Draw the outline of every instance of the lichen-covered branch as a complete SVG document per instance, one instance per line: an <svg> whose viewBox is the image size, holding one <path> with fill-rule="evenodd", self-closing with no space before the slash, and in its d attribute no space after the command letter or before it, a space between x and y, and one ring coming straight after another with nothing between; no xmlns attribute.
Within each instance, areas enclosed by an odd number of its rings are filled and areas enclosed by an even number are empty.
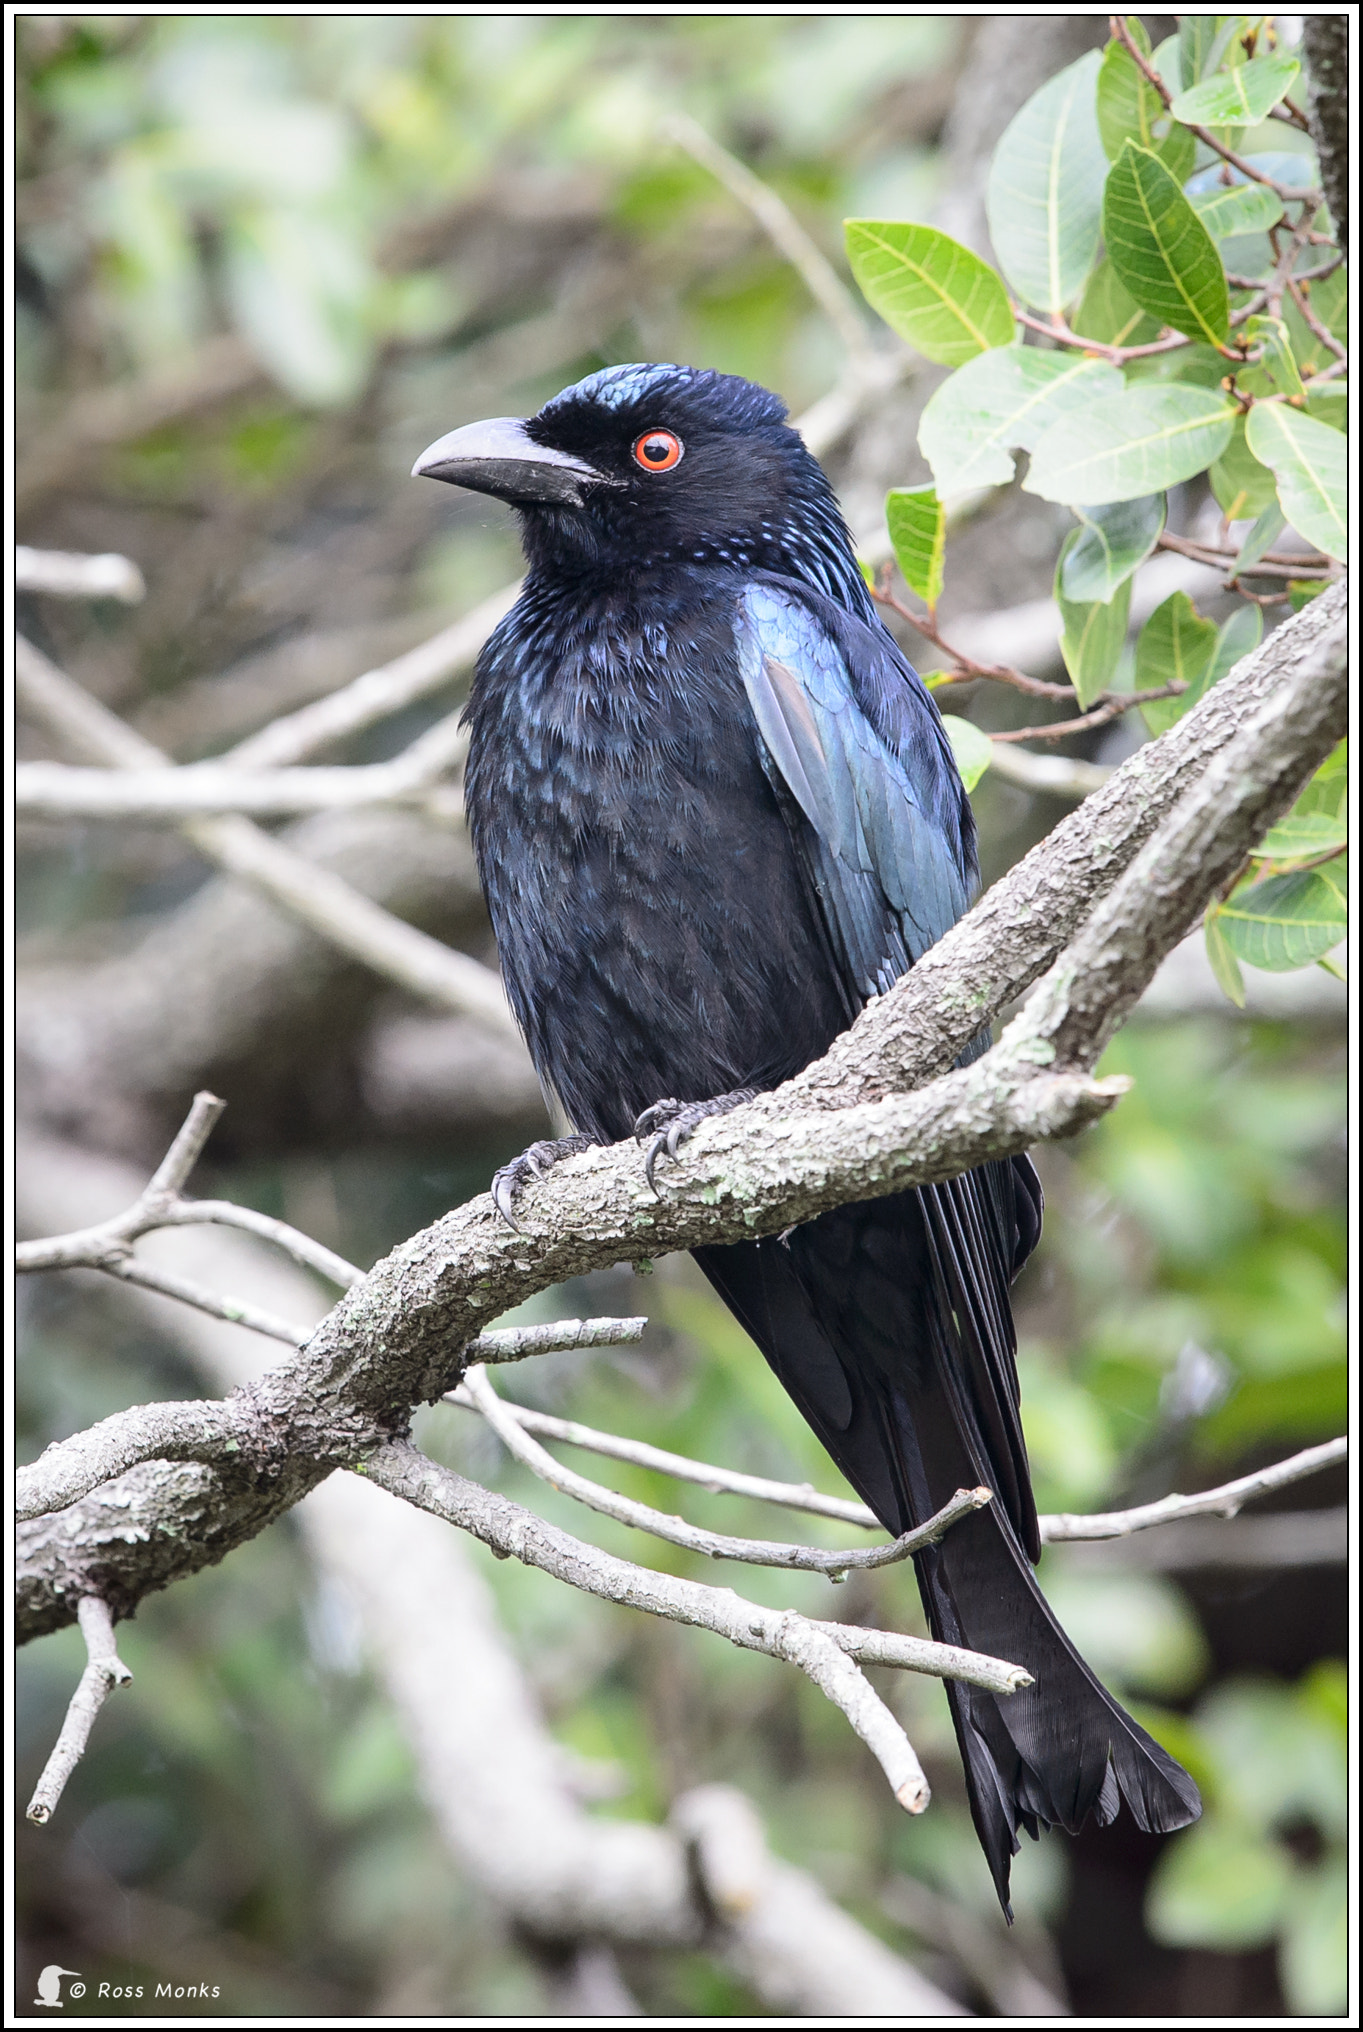
<svg viewBox="0 0 1363 2032"><path fill-rule="evenodd" d="M28 1806L27 1818L40 1826L49 1821L87 1745L93 1725L111 1690L130 1683L133 1675L118 1655L109 1607L97 1597L85 1597L78 1605L78 1620L86 1642L88 1662L72 1696L61 1729Z"/></svg>
<svg viewBox="0 0 1363 2032"><path fill-rule="evenodd" d="M1107 1037L1224 877L1295 796L1343 731L1347 712L1341 587L1324 594L1162 740L1140 753L1005 881L1015 913L1002 916L995 892L847 1033L815 1068L698 1132L660 1202L647 1188L633 1144L583 1152L526 1191L514 1235L481 1198L403 1244L347 1293L299 1354L262 1377L244 1407L254 1508L216 1467L195 1497L211 1506L216 1475L225 1518L190 1540L162 1532L155 1475L191 1472L139 1466L128 1499L145 1540L132 1546L97 1516L86 1552L103 1584L79 1584L85 1517L76 1505L55 1576L52 1528L21 1564L21 1628L27 1635L69 1619L74 1596L97 1591L124 1607L152 1587L217 1557L330 1472L403 1435L411 1405L436 1399L456 1382L482 1324L555 1282L629 1257L776 1232L836 1205L939 1179L1077 1129L1115 1103L1123 1083L1096 1080L1090 1071ZM905 1086L951 1059L1003 1001L1033 980L1087 910L1093 914L992 1051L910 1093Z"/></svg>

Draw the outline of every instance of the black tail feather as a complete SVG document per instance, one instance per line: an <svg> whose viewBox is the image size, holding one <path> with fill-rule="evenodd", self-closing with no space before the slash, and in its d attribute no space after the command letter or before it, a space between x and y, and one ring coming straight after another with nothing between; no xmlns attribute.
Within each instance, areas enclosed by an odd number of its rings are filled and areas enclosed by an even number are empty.
<svg viewBox="0 0 1363 2032"><path fill-rule="evenodd" d="M1034 1579L1028 1555L1039 1545L1021 1430L1008 1283L1039 1226L1031 1180L1000 1164L932 1189L835 1211L795 1231L788 1240L697 1251L699 1264L755 1341L838 1465L891 1532L904 1532L942 1506L958 1488L987 1484L997 1501L964 1520L914 1562L930 1626L935 1637L1026 1666L1034 1684L1002 1698L959 1681L945 1681L975 1825L1004 1910L1019 1830L1109 1823L1124 1800L1141 1828L1166 1832L1196 1819L1201 1807L1193 1781L1103 1688L1062 1631Z"/></svg>

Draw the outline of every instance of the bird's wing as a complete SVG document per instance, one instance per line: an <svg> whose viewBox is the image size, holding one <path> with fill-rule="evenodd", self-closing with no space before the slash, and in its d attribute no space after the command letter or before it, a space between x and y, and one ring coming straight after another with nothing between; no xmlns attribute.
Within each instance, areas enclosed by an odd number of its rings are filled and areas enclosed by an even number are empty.
<svg viewBox="0 0 1363 2032"><path fill-rule="evenodd" d="M831 607L765 581L744 589L737 632L741 675L760 739L763 765L791 811L792 821L853 1008L890 986L968 908L974 872L969 810L935 707L886 634ZM1024 1546L1035 1557L1040 1548L1023 1436L1008 1285L1037 1237L1039 1190L1029 1161L988 1164L919 1194L932 1276L956 1331L957 1355L942 1366L962 1430L973 1430L981 1464Z"/></svg>
<svg viewBox="0 0 1363 2032"><path fill-rule="evenodd" d="M816 602L763 581L746 587L740 599L737 634L742 680L760 738L763 765L771 781L802 811L810 830L800 829L812 881L854 1006L887 989L968 907L973 866L961 787L934 708L887 635L820 601Z"/></svg>

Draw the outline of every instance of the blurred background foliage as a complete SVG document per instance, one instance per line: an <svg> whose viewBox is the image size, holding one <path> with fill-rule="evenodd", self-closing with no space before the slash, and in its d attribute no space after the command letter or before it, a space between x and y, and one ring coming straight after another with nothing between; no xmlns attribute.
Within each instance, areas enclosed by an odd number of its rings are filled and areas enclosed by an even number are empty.
<svg viewBox="0 0 1363 2032"><path fill-rule="evenodd" d="M93 691L183 760L215 749L422 638L517 573L518 545L500 509L405 482L413 454L440 432L491 410L521 411L612 359L678 358L755 376L802 408L835 379L839 347L799 281L710 175L657 137L660 117L683 107L771 183L836 262L843 214L928 218L944 186L943 133L976 23L936 16L26 16L18 20L19 501L25 542L136 557L150 588L137 610L26 600L25 627ZM288 1520L217 1568L146 1604L121 1641L137 1685L109 1708L53 1828L20 1836L26 1953L109 1981L218 1979L241 2015L526 2014L553 2008L555 1972L539 1949L498 1932L438 1841L397 1723L369 1676L349 1604L315 1583ZM1223 1005L1135 1021L1104 1065L1134 1075L1132 1095L1078 1144L1043 1150L1048 1230L1017 1294L1024 1415L1042 1508L1099 1509L1225 1479L1344 1426L1344 1028L1329 1008L1270 1023ZM1042 1579L1091 1662L1199 1776L1209 1807L1200 1827L1164 1843L1129 1827L1023 1846L1010 1955L1082 2015L1275 2015L1343 2010L1345 1599L1340 1565L1158 1567L1136 1549L1127 1561L1049 1552ZM939 1687L882 1674L934 1781L931 1812L905 1819L838 1715L796 1675L768 1660L593 1602L476 1551L553 1727L609 1813L659 1817L687 1784L728 1778L756 1798L777 1848L978 2009L995 2003L941 1917L1002 1943ZM838 1478L763 1364L687 1262L545 1294L534 1314L648 1311L644 1347L546 1359L504 1372L508 1394L694 1456L833 1489ZM268 1124L250 1114L248 1064L200 1188L276 1211L363 1264L473 1190L537 1128L533 1109L452 1137L356 1111L314 1028ZM171 833L30 825L20 886L21 959L37 967L98 965L185 906L205 871ZM129 1402L201 1389L186 1361L80 1277L26 1285L20 1408L25 1455ZM1046 595L1062 517L1014 494L1005 522L966 532L950 582L967 610ZM734 2015L761 2009L701 1956L639 1954L621 1967L646 2014ZM582 1513L527 1478L465 1413L439 1407L417 1420L422 1445L578 1531ZM43 1761L80 1663L70 1630L22 1654L21 1792ZM1011 863L1065 808L986 777L976 795L991 874ZM611 1485L729 1531L782 1534L770 1512L619 1467ZM912 462L914 427L888 399L884 418L829 462L857 519L887 444ZM850 1576L833 1613L922 1628L912 1576L901 1568ZM741 1581L757 1600L829 1612L826 1582L757 1570ZM598 1542L700 1576L698 1563L593 1519ZM346 751L375 760L420 731L412 715ZM1342 1477L1318 1477L1269 1508L1338 1503Z"/></svg>

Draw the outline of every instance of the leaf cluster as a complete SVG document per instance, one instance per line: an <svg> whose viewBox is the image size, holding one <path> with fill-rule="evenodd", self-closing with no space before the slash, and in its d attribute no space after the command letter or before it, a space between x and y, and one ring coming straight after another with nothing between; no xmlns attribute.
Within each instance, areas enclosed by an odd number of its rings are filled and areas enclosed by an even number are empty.
<svg viewBox="0 0 1363 2032"><path fill-rule="evenodd" d="M887 526L906 585L926 605L929 634L944 584L949 510L956 501L1013 483L1018 454L1027 454L1022 490L1068 508L1076 519L1055 564L1061 652L1080 712L1139 704L1151 733L1164 732L1261 639L1263 607L1304 603L1346 553L1345 288L1343 257L1319 193L1317 164L1290 96L1301 80L1299 59L1276 48L1270 17L1189 17L1155 52L1135 18L1037 90L1005 129L990 167L987 202L996 266L929 224L873 218L846 221L847 256L866 298L900 337L951 372L926 403L918 439L934 484L888 495ZM1331 807L1339 835L1290 855L1282 839L1267 874L1213 912L1207 937L1219 978L1239 1000L1237 961L1277 969L1320 961L1344 935L1342 866L1320 858L1343 850L1343 801ZM1156 608L1127 652L1132 578L1160 546L1218 566L1241 603L1218 628L1180 591ZM1209 488L1222 514L1219 536L1191 543L1168 528L1193 487ZM988 765L989 748L969 722L953 717L948 726L971 788Z"/></svg>

